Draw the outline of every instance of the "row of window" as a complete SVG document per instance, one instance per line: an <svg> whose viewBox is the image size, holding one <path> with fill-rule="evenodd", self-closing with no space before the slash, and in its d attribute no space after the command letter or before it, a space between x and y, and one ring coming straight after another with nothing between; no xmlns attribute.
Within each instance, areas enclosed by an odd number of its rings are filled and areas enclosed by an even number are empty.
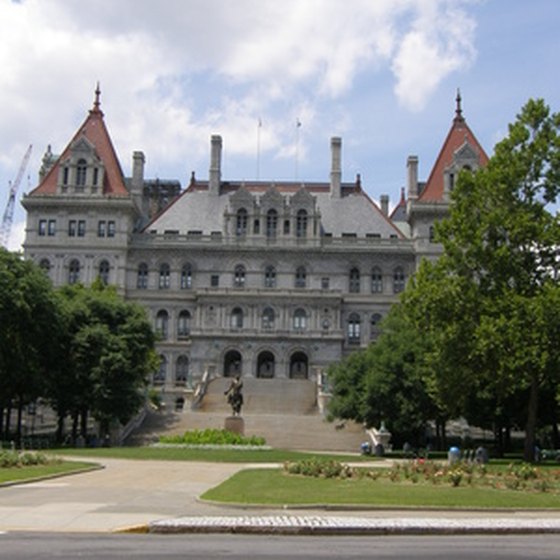
<svg viewBox="0 0 560 560"><path fill-rule="evenodd" d="M374 267L371 272L370 283L372 293L383 293L383 274L380 268ZM406 277L402 267L396 267L393 271L393 293L399 293L403 291L406 283ZM171 267L165 263L160 266L158 285L159 289L169 289L171 285ZM361 292L361 272L356 268L351 268L349 275L349 293L357 293ZM149 270L147 263L141 263L138 268L137 275L137 289L148 289ZM246 284L246 268L242 265L237 265L233 272L233 288L244 288ZM186 265L181 269L180 278L180 289L192 289L193 274L190 265ZM275 267L267 266L264 271L263 286L271 289L277 287L277 273ZM296 269L294 277L294 288L307 288L307 272L305 267L301 266ZM210 276L210 287L220 287L220 276L215 274ZM321 289L330 289L330 278L324 276L321 280Z"/></svg>
<svg viewBox="0 0 560 560"><path fill-rule="evenodd" d="M353 313L348 316L347 331L348 342L352 344L359 343L361 339L361 318L359 314ZM160 338L164 340L169 337L169 313L165 310L159 310L156 315L155 329ZM187 337L190 333L192 316L188 310L182 310L177 317L177 338ZM295 331L306 331L308 324L308 315L305 309L297 308L292 315L292 326ZM265 307L261 316L261 326L264 331L274 330L276 319L276 313L272 307ZM245 314L240 307L234 307L230 314L230 328L236 330L242 329L244 325ZM370 319L370 333L372 340L379 335L379 325L382 318L380 314L374 313ZM329 330L330 324L327 319L322 325L324 330Z"/></svg>
<svg viewBox="0 0 560 560"><path fill-rule="evenodd" d="M76 187L84 187L86 183L88 165L85 159L82 158L77 161L75 168L75 175L74 179ZM70 178L70 167L66 166L62 168L62 184L65 186L69 184ZM97 186L99 182L99 168L93 166L92 173L92 185Z"/></svg>
<svg viewBox="0 0 560 560"><path fill-rule="evenodd" d="M274 209L269 209L266 215L265 222L265 233L267 238L275 238L278 234L278 229L279 219L278 212ZM246 208L242 208L237 211L236 218L236 235L240 237L250 233L249 224L249 216ZM301 209L296 213L295 234L297 238L304 238L307 236L308 222L308 214L306 210ZM260 219L256 218L253 222L252 234L259 235L261 231L261 224ZM282 230L284 235L290 235L291 224L291 220L284 220Z"/></svg>
<svg viewBox="0 0 560 560"><path fill-rule="evenodd" d="M185 385L189 384L189 358L185 355L180 355L175 362L175 385ZM167 359L164 355L160 355L160 362L159 369L154 374L153 380L155 384L164 384L168 375L169 363Z"/></svg>
<svg viewBox="0 0 560 560"><path fill-rule="evenodd" d="M40 219L38 225L38 236L55 236L57 231L57 223L56 219ZM85 237L86 231L86 220L72 220L74 219L68 221L68 228L67 232L69 237ZM115 237L116 228L114 220L99 220L97 227L97 233L98 237Z"/></svg>
<svg viewBox="0 0 560 560"><path fill-rule="evenodd" d="M81 276L82 268L78 259L72 259L68 265L68 269L67 284L76 284L82 280ZM110 264L106 259L99 262L97 270L99 279L105 284L109 284L110 270ZM40 268L49 274L51 269L51 264L48 258L43 258L39 263Z"/></svg>

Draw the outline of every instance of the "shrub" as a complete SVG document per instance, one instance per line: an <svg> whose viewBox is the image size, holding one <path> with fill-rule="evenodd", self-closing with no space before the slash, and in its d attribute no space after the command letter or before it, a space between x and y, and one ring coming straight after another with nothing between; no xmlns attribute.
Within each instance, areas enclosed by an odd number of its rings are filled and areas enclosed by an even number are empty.
<svg viewBox="0 0 560 560"><path fill-rule="evenodd" d="M257 436L246 437L230 431L222 429L207 429L203 430L194 430L188 431L181 435L169 436L161 436L158 440L162 443L174 444L207 445L241 445L262 446L266 443L264 438Z"/></svg>

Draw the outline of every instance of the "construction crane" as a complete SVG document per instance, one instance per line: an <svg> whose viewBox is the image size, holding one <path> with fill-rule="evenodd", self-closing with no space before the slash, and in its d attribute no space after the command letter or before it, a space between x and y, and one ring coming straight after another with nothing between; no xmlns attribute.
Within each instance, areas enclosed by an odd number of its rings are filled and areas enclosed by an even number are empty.
<svg viewBox="0 0 560 560"><path fill-rule="evenodd" d="M16 194L22 179L30 157L32 149L32 145L29 145L20 165L17 175L14 181L10 183L10 187L8 201L3 216L0 231L0 243L7 249L10 236L13 219L15 204Z"/></svg>

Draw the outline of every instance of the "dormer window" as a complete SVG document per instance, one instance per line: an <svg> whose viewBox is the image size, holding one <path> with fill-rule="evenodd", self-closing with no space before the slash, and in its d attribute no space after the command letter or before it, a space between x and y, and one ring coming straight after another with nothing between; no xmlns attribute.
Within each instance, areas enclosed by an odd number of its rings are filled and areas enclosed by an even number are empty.
<svg viewBox="0 0 560 560"><path fill-rule="evenodd" d="M86 182L87 162L84 158L78 160L76 168L76 186L81 187L85 186Z"/></svg>
<svg viewBox="0 0 560 560"><path fill-rule="evenodd" d="M243 208L237 212L236 227L236 236L242 236L246 235L247 231L247 226L248 218L247 211Z"/></svg>
<svg viewBox="0 0 560 560"><path fill-rule="evenodd" d="M301 238L305 238L307 235L307 224L308 216L306 211L302 209L298 211L296 221L296 237Z"/></svg>

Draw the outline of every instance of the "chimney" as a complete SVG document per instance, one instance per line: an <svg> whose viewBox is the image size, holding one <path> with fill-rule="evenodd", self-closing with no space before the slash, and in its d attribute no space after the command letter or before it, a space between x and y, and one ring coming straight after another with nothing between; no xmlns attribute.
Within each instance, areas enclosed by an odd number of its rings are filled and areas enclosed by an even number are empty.
<svg viewBox="0 0 560 560"><path fill-rule="evenodd" d="M409 156L407 160L408 184L408 198L410 199L417 198L418 194L418 156Z"/></svg>
<svg viewBox="0 0 560 560"><path fill-rule="evenodd" d="M330 185L330 193L333 198L341 198L341 144L342 142L340 137L331 137L331 162Z"/></svg>
<svg viewBox="0 0 560 560"><path fill-rule="evenodd" d="M389 213L389 197L387 194L383 194L380 196L380 200L381 210L384 216L388 217Z"/></svg>
<svg viewBox="0 0 560 560"><path fill-rule="evenodd" d="M212 135L211 140L211 155L209 173L209 193L215 195L219 195L221 179L221 164L222 138L218 135Z"/></svg>
<svg viewBox="0 0 560 560"><path fill-rule="evenodd" d="M142 203L144 180L144 173L145 157L143 152L134 150L133 155L132 177L131 184L131 195L136 204L139 209L142 208Z"/></svg>

